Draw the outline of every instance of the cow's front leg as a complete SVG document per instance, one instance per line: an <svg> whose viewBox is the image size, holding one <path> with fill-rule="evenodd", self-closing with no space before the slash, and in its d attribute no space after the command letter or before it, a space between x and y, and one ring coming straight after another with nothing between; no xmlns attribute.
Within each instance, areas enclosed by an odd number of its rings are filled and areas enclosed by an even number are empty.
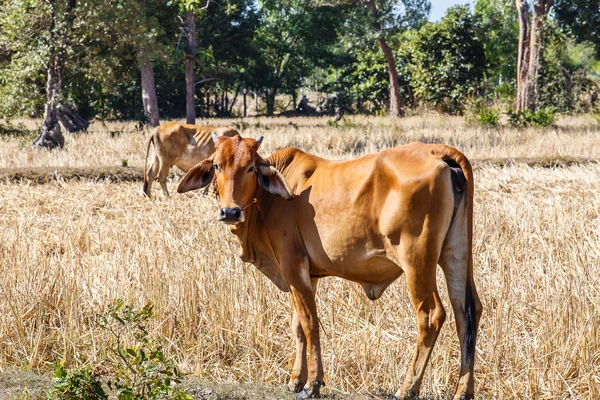
<svg viewBox="0 0 600 400"><path fill-rule="evenodd" d="M296 341L296 349L295 362L291 374L290 381L288 384L288 389L293 392L299 393L303 390L307 380L308 375L308 371L306 355L307 347L307 342L297 311L294 311L292 322L292 333Z"/></svg>
<svg viewBox="0 0 600 400"><path fill-rule="evenodd" d="M291 328L294 337L296 341L296 349L295 362L291 374L290 382L288 384L288 389L293 392L298 393L302 392L307 381L308 376L307 355L307 341L297 311L294 311ZM311 287L313 292L313 296L316 295L317 279L311 279Z"/></svg>
<svg viewBox="0 0 600 400"><path fill-rule="evenodd" d="M319 326L315 298L311 283L309 276L308 268L295 268L292 276L288 276L287 280L291 290L293 304L299 321L306 340L306 346L308 350L308 373L307 380L308 384L306 388L296 395L296 399L313 398L320 396L320 388L324 385L323 378L323 371L319 335Z"/></svg>

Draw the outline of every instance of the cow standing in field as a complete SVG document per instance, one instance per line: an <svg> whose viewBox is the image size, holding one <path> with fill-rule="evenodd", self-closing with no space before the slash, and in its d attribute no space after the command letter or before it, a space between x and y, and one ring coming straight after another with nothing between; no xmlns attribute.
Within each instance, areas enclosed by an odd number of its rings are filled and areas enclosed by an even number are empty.
<svg viewBox="0 0 600 400"><path fill-rule="evenodd" d="M416 314L418 331L416 349L401 389L395 394L395 398L411 398L418 395L427 362L446 316L436 285L436 268L439 263L444 273L455 318L461 349L460 375L454 399L474 398L474 365L477 330L482 308L473 280L473 173L468 159L457 150L447 146L417 143L398 147L345 162L329 161L293 148L280 149L265 160L257 152L262 140L212 136L217 146L214 155L192 168L178 185L179 193L203 187L214 181L219 195L218 219L231 225L230 231L239 239L242 260L253 264L282 290L291 292L294 309L292 328L296 341L296 358L288 387L297 393L297 398L317 397L324 383L315 295L318 279L328 276L336 276L359 283L371 300L379 298L387 287L404 273Z"/></svg>
<svg viewBox="0 0 600 400"><path fill-rule="evenodd" d="M150 197L152 182L157 178L166 197L170 197L167 188L167 178L171 167L176 166L186 173L194 166L214 153L215 145L211 137L212 133L230 137L240 134L233 128L225 127L200 126L189 124L182 124L174 122L168 122L157 127L153 132L148 144L145 163L143 192L145 196ZM147 165L151 145L153 145L152 161L148 169Z"/></svg>

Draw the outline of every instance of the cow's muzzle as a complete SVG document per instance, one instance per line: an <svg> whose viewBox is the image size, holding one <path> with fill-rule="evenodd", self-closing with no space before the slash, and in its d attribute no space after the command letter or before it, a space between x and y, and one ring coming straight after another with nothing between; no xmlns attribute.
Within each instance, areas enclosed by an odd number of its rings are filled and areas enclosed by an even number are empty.
<svg viewBox="0 0 600 400"><path fill-rule="evenodd" d="M218 217L218 221L226 222L226 224L236 224L244 221L242 208L238 207L231 208L223 207L219 209Z"/></svg>

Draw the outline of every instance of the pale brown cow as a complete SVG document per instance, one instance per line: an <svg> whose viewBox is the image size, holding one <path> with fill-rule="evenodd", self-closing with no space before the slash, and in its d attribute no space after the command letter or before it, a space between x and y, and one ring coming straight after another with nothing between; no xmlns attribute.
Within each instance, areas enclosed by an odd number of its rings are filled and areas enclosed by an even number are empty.
<svg viewBox="0 0 600 400"><path fill-rule="evenodd" d="M219 201L218 219L231 225L231 231L239 240L242 260L253 264L283 291L291 291L295 312L291 329L297 341L296 359L288 387L298 393L297 398L316 397L324 383L315 295L318 278L335 276L360 283L370 300L379 298L387 287L404 273L417 319L418 333L415 353L401 389L395 394L395 398L410 398L418 395L427 362L446 316L436 285L436 268L439 263L444 273L455 318L461 349L461 369L455 399L473 398L474 392L473 374L477 331L482 308L473 280L473 173L468 159L456 149L442 145L415 143L390 149L349 161L339 162L329 161L293 148L280 149L265 160L257 152L262 140L213 136L217 147L215 154L190 170L180 183L177 191L184 192L206 186L216 178Z"/></svg>
<svg viewBox="0 0 600 400"><path fill-rule="evenodd" d="M157 178L166 197L170 197L166 182L171 167L176 166L186 173L194 166L214 153L215 147L210 135L214 132L219 135L228 136L234 136L240 134L234 128L226 127L200 126L189 124L182 124L175 122L168 122L157 127L153 132L148 144L145 163L143 194L150 198L152 182ZM147 165L151 144L153 148L152 162L147 169Z"/></svg>

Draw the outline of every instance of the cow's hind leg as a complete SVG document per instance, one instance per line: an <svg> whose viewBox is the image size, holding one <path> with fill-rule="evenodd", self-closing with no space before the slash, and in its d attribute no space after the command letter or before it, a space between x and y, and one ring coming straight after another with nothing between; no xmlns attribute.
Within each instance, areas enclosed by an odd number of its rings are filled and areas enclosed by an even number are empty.
<svg viewBox="0 0 600 400"><path fill-rule="evenodd" d="M158 176L158 179L164 194L166 198L170 198L170 195L167 188L167 180L172 163L171 162L167 162L167 160L161 160L160 165Z"/></svg>
<svg viewBox="0 0 600 400"><path fill-rule="evenodd" d="M294 313L291 327L293 336L296 340L296 349L295 362L291 374L290 382L288 384L288 389L293 392L299 393L303 390L308 378L307 353L307 341L299 317L298 312L294 310ZM311 284L314 295L316 293L317 279L311 279Z"/></svg>
<svg viewBox="0 0 600 400"><path fill-rule="evenodd" d="M154 151L152 157L152 162L150 166L146 172L146 176L144 182L143 189L143 193L146 197L151 198L151 187L154 180L157 175L159 168L160 162Z"/></svg>
<svg viewBox="0 0 600 400"><path fill-rule="evenodd" d="M412 360L408 368L406 377L402 388L396 393L395 398L400 399L410 399L418 395L426 366L439 333L445 320L446 314L439 297L436 285L436 261L427 263L413 263L405 265L406 279L411 299L416 311L418 331L416 349Z"/></svg>
<svg viewBox="0 0 600 400"><path fill-rule="evenodd" d="M461 348L461 363L459 379L454 399L459 400L474 398L474 371L475 349L478 325L482 310L482 306L473 282L473 278L468 275L468 255L456 248L452 243L459 239L450 237L444 248L440 261L446 279L450 301L455 315L456 326Z"/></svg>

